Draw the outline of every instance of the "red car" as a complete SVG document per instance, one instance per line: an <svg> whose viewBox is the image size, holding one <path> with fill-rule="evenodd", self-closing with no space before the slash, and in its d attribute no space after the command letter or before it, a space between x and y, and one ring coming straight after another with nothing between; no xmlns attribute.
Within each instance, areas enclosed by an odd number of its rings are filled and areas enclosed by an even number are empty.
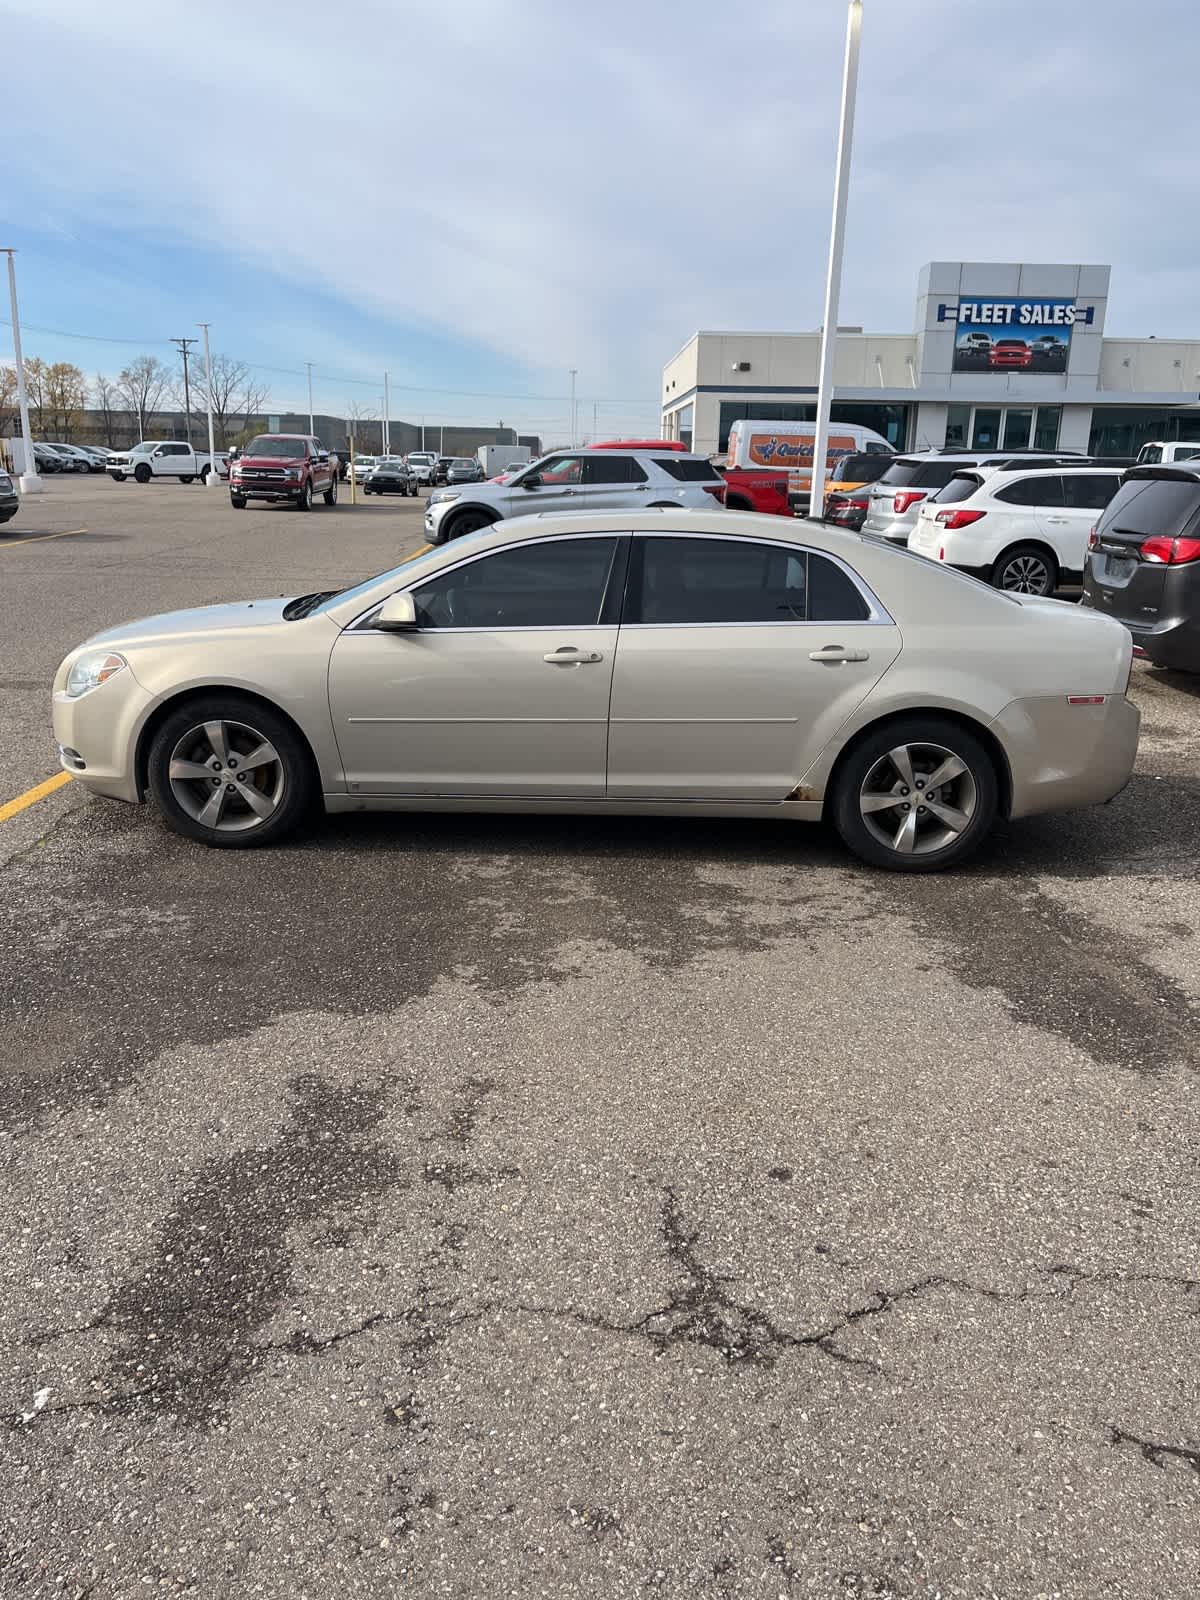
<svg viewBox="0 0 1200 1600"><path fill-rule="evenodd" d="M1032 353L1026 341L1014 339L997 340L992 346L989 357L989 368L1028 368L1032 362Z"/></svg>

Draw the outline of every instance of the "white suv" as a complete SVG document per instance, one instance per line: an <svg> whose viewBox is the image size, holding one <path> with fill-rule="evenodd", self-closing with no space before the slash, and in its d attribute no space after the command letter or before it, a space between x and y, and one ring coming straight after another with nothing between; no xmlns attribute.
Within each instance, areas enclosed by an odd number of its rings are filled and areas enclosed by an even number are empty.
<svg viewBox="0 0 1200 1600"><path fill-rule="evenodd" d="M1062 584L1081 584L1090 530L1116 492L1125 468L1094 465L1066 468L1052 463L1037 469L1027 463L1017 467L959 470L947 485L920 505L916 527L909 537L909 550L959 568L1003 590L1034 595L1050 595Z"/></svg>
<svg viewBox="0 0 1200 1600"><path fill-rule="evenodd" d="M670 508L717 509L723 505L725 481L707 459L686 453L649 450L584 450L553 454L526 466L505 482L490 481L435 490L429 499L424 526L429 542L439 544L505 518L544 512L622 509Z"/></svg>

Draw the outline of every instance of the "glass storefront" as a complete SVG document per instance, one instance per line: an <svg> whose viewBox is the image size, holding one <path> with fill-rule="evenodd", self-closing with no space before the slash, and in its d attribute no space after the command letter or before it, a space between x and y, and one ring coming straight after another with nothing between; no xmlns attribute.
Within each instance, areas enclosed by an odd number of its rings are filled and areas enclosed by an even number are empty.
<svg viewBox="0 0 1200 1600"><path fill-rule="evenodd" d="M1094 409L1088 451L1097 457L1134 458L1144 444L1156 440L1169 441L1192 440L1200 441L1200 408L1190 412L1170 412L1159 409L1140 407L1107 407Z"/></svg>
<svg viewBox="0 0 1200 1600"><path fill-rule="evenodd" d="M874 404L867 402L835 402L831 409L831 422L842 422L870 428L883 437L898 451L906 447L911 406L902 404ZM720 406L720 415L718 448L721 453L727 449L730 428L734 420L747 419L777 422L811 421L815 419L815 402L723 401Z"/></svg>
<svg viewBox="0 0 1200 1600"><path fill-rule="evenodd" d="M1023 450L1031 447L1051 451L1057 449L1062 410L1061 406L1017 407L974 407L963 404L952 404L947 407L945 446L958 448Z"/></svg>

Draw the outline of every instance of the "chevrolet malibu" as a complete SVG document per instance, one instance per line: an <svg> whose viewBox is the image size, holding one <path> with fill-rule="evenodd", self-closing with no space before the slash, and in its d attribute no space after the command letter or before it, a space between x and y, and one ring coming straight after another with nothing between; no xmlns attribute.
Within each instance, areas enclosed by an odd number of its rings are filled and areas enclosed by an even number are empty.
<svg viewBox="0 0 1200 1600"><path fill-rule="evenodd" d="M150 796L171 829L212 846L263 845L286 836L315 804L329 811L523 811L829 820L852 851L874 866L924 872L960 862L983 840L997 815L1012 818L1108 801L1127 783L1136 753L1139 716L1127 697L1131 636L1115 621L1056 602L1009 595L880 542L814 523L714 510L534 516L490 526L343 591L204 607L134 622L95 636L64 659L54 681L53 720L63 766L97 794L135 803Z"/></svg>

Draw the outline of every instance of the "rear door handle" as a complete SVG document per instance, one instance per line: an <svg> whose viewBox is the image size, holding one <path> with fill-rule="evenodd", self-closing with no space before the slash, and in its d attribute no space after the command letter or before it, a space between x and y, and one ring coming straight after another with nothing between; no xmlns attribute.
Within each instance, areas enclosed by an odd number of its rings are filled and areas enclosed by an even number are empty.
<svg viewBox="0 0 1200 1600"><path fill-rule="evenodd" d="M816 662L836 663L851 662L861 662L869 659L869 652L862 650L848 649L840 645L830 645L809 653L809 659Z"/></svg>
<svg viewBox="0 0 1200 1600"><path fill-rule="evenodd" d="M602 661L603 657L600 652L582 650L576 647L564 646L553 652L544 654L543 659L546 663L561 666L575 666L585 664L593 664Z"/></svg>
<svg viewBox="0 0 1200 1600"><path fill-rule="evenodd" d="M1064 517L1049 517L1046 519L1048 524L1061 525L1069 525L1071 520Z"/></svg>

